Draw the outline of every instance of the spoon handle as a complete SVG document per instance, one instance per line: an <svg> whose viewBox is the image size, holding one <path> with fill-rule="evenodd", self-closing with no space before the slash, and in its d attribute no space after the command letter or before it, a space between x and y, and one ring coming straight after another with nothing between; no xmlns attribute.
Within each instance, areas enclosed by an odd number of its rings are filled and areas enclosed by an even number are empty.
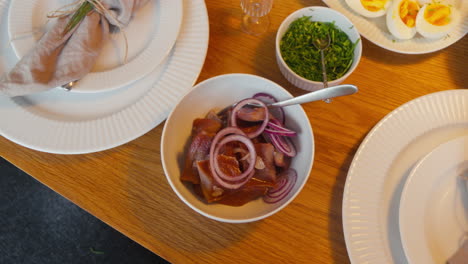
<svg viewBox="0 0 468 264"><path fill-rule="evenodd" d="M315 91L296 97L282 101L274 103L268 106L271 108L282 107L297 104L301 104L309 102L322 100L336 97L354 94L359 90L355 85L343 84L345 85L340 85L322 89Z"/></svg>
<svg viewBox="0 0 468 264"><path fill-rule="evenodd" d="M321 55L321 59L322 69L323 80L324 88L326 88L328 87L328 83L326 69L325 58L324 54L324 50L322 48L320 51Z"/></svg>
<svg viewBox="0 0 468 264"><path fill-rule="evenodd" d="M320 49L321 60L322 70L323 82L324 88L328 88L328 83L326 69L325 58L324 53L324 49ZM330 98L326 98L322 100L325 102L330 104L331 100Z"/></svg>

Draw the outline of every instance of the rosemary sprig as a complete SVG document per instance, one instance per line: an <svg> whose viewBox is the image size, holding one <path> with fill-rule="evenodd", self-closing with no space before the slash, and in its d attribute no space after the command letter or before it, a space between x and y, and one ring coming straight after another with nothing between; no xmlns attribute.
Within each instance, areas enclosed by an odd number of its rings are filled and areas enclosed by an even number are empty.
<svg viewBox="0 0 468 264"><path fill-rule="evenodd" d="M81 22L85 17L88 13L94 9L94 5L88 1L84 1L81 5L73 15L71 19L70 19L63 32L62 35L65 35Z"/></svg>

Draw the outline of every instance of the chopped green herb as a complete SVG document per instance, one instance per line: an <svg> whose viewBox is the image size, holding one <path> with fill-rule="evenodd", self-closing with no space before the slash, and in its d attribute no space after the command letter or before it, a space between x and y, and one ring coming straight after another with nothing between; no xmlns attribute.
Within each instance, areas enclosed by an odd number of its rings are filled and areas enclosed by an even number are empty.
<svg viewBox="0 0 468 264"><path fill-rule="evenodd" d="M392 43L395 43L397 41L394 39L392 39Z"/></svg>
<svg viewBox="0 0 468 264"><path fill-rule="evenodd" d="M325 50L325 57L327 74L328 80L335 80L340 78L348 71L352 64L354 55L354 50L359 40L353 43L346 34L332 23L312 21L310 16L304 16L292 22L289 28L280 41L280 48L281 54L287 65L297 74L307 79L314 81L323 81L320 54L319 50L313 46L312 41L315 38L321 38L329 34L331 39L331 43L328 49Z"/></svg>

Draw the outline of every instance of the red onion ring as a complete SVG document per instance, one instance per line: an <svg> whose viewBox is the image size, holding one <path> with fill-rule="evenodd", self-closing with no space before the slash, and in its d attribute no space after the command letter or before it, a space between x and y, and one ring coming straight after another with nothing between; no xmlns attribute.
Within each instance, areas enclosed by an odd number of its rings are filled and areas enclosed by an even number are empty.
<svg viewBox="0 0 468 264"><path fill-rule="evenodd" d="M248 104L257 104L264 108L265 108L265 118L263 121L261 126L255 131L247 134L248 138L254 138L260 135L264 130L268 123L269 119L269 112L267 106L261 101L256 99L250 98L248 98L243 100L238 103L237 104L232 111L231 117L230 121L232 126L237 127L237 113L240 109Z"/></svg>
<svg viewBox="0 0 468 264"><path fill-rule="evenodd" d="M268 193L270 197L271 196L275 196L278 192L282 192L284 191L284 187L288 182L287 178L285 177L281 177L277 184L273 189L269 189Z"/></svg>
<svg viewBox="0 0 468 264"><path fill-rule="evenodd" d="M275 102L277 102L276 98L270 94L262 92L261 92L254 94L253 98L260 100L261 100L266 103Z"/></svg>
<svg viewBox="0 0 468 264"><path fill-rule="evenodd" d="M214 153L214 167L219 177L225 181L229 181L234 182L242 180L250 174L254 168L256 157L256 151L252 141L248 138L242 135L233 134L235 135L230 135L224 138L219 142L215 148ZM246 146L250 153L249 158L249 165L247 169L242 173L236 176L227 175L220 169L217 157L219 155L219 151L222 146L228 143L234 141L238 141L242 143Z"/></svg>
<svg viewBox="0 0 468 264"><path fill-rule="evenodd" d="M269 122L272 124L274 124L281 127L284 127L284 124L277 120L278 119L271 118Z"/></svg>
<svg viewBox="0 0 468 264"><path fill-rule="evenodd" d="M297 172L293 169L289 169L287 170L282 172L279 177L281 177L280 181L278 183L274 188L270 189L269 190L266 195L263 196L263 198L264 202L269 203L275 203L280 201L286 197L291 191L294 187L295 184L297 180Z"/></svg>
<svg viewBox="0 0 468 264"><path fill-rule="evenodd" d="M258 93L254 95L253 98L261 101L265 103L266 104L274 103L277 102L277 99L273 96L267 93ZM285 115L284 110L280 107L278 108L270 109L271 114L280 120L281 123L282 121L282 124L285 124L286 118L285 120Z"/></svg>
<svg viewBox="0 0 468 264"><path fill-rule="evenodd" d="M219 131L218 132L213 139L212 144L210 148L210 157L212 153L212 149L214 152L214 147L221 138L227 135L232 134L237 134L246 136L245 132L244 132L240 129L236 127L234 127L230 126L232 127L227 127Z"/></svg>
<svg viewBox="0 0 468 264"><path fill-rule="evenodd" d="M282 136L274 134L264 133L264 135L275 147L277 149L281 152L287 156L292 157L294 157L297 153L295 148L293 144L289 138L287 137Z"/></svg>
<svg viewBox="0 0 468 264"><path fill-rule="evenodd" d="M265 132L272 134L274 134L284 136L296 136L297 134L295 131L288 129L281 125L276 123L277 121L279 124L279 121L273 120L274 119L270 120L266 128L265 127Z"/></svg>
<svg viewBox="0 0 468 264"><path fill-rule="evenodd" d="M269 128L265 128L264 132L271 134L277 135L279 136L292 137L298 135L294 132L287 132L283 131L275 130Z"/></svg>
<svg viewBox="0 0 468 264"><path fill-rule="evenodd" d="M256 157L256 153L253 144L243 131L238 128L234 127L228 127L219 131L214 138L211 144L210 149L210 169L213 177L216 182L223 187L229 189L236 189L242 186L254 175L254 171L253 167L255 164L255 160L249 164L249 168L241 174L235 177L228 177L228 180L225 180L218 175L219 166L218 162L216 158L219 151L220 146L217 145L223 145L227 143L225 139L229 137L229 136L223 139L222 138L228 135L233 134L239 136L243 138L241 142L245 144L250 151L248 152L252 154L252 148L253 150L253 154L254 155L249 155L255 159ZM231 182L236 179L240 178L244 179L240 182ZM226 176L225 174L221 172L222 176ZM251 143L245 143L242 141L249 142ZM248 145L252 145L251 149ZM217 166L218 170L216 170Z"/></svg>
<svg viewBox="0 0 468 264"><path fill-rule="evenodd" d="M219 140L223 137L230 134L237 134L246 136L246 135L243 131L238 128L234 127L226 127L218 132L213 139L210 148L209 156L210 158L210 165L212 173L212 174L216 174L214 172L214 152Z"/></svg>

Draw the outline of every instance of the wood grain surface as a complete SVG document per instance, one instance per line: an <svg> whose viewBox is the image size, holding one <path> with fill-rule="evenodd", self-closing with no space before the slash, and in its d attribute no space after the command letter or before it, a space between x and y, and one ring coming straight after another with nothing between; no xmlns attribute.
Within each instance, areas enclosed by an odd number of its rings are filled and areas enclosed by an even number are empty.
<svg viewBox="0 0 468 264"><path fill-rule="evenodd" d="M387 114L402 104L420 96L442 90L467 88L468 42L466 37L444 50L424 55L407 55L394 53L383 49L363 39L363 55L357 70L344 82L357 85L360 89L358 94L335 99L331 104L320 102L309 103L303 106L313 127L316 145L315 160L309 180L303 190L291 204L276 214L264 220L247 224L229 224L217 222L200 215L180 201L166 181L160 160L160 138L164 123L137 139L119 147L97 153L78 155L59 155L44 153L28 149L0 137L0 155L30 175L132 239L173 263L349 263L342 227L342 195L348 169L358 147L371 128ZM306 92L291 85L281 74L275 60L274 42L276 32L282 20L289 14L301 7L324 4L317 0L275 0L270 16L271 24L268 33L257 37L248 35L240 30L241 11L238 0L206 0L210 24L210 41L205 63L197 82L225 73L251 73L267 78L281 85L295 95L300 95Z"/></svg>

